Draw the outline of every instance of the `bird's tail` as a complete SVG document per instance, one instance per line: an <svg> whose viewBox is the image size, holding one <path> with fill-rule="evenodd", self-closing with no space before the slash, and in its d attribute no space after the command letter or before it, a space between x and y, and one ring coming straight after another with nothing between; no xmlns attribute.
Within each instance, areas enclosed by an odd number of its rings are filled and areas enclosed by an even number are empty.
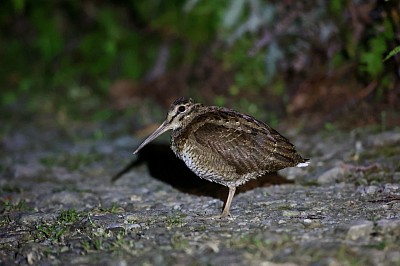
<svg viewBox="0 0 400 266"><path fill-rule="evenodd" d="M307 167L310 163L310 159L304 159L303 162L298 163L296 166L297 167Z"/></svg>

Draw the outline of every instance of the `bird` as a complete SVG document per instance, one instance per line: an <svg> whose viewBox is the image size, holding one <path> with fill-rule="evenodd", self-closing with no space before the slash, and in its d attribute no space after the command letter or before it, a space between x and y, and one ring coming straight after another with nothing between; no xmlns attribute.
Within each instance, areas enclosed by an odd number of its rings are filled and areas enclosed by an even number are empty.
<svg viewBox="0 0 400 266"><path fill-rule="evenodd" d="M290 141L268 125L249 115L244 114L228 108L215 106L209 106L197 103L190 98L183 97L174 101L169 108L165 121L139 145L133 153L135 154L151 141L167 131L172 130L170 146L177 157L185 162L186 166L200 178L226 186L229 190L220 218L224 218L230 216L231 203L237 187L249 181L270 172L274 172L289 167L307 167L311 160L303 158L297 151L295 147Z"/></svg>

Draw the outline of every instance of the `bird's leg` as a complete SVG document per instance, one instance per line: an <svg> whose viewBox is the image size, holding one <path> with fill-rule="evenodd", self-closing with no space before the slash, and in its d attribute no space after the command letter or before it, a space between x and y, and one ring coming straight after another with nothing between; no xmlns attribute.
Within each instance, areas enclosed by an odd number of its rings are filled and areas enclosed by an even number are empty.
<svg viewBox="0 0 400 266"><path fill-rule="evenodd" d="M226 201L225 206L221 215L220 218L224 218L228 216L230 216L230 207L233 197L235 193L236 187L229 187L229 192L228 197Z"/></svg>

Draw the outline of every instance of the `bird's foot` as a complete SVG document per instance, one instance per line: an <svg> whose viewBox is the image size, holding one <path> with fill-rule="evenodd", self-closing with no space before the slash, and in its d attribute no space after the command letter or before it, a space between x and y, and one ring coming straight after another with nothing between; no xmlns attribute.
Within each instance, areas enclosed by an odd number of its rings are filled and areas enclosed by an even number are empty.
<svg viewBox="0 0 400 266"><path fill-rule="evenodd" d="M219 215L219 218L222 219L227 217L231 217L231 215L229 211L226 211L225 208L221 215Z"/></svg>

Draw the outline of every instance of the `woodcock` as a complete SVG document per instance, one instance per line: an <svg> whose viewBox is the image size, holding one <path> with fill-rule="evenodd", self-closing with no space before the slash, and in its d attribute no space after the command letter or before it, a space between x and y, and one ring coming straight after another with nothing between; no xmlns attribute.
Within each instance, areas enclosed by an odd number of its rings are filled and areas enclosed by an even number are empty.
<svg viewBox="0 0 400 266"><path fill-rule="evenodd" d="M245 183L250 179L254 179L268 172L274 172L287 167L306 167L309 163L308 159L303 159L297 152L293 144L268 125L252 117L227 108L212 106L205 106L190 99L182 98L175 101L170 107L166 119L133 153L137 153L140 149L166 131L172 130L171 147L175 154L197 175L201 178L221 184L229 188L229 192L221 218L230 215L230 206L237 186Z"/></svg>

